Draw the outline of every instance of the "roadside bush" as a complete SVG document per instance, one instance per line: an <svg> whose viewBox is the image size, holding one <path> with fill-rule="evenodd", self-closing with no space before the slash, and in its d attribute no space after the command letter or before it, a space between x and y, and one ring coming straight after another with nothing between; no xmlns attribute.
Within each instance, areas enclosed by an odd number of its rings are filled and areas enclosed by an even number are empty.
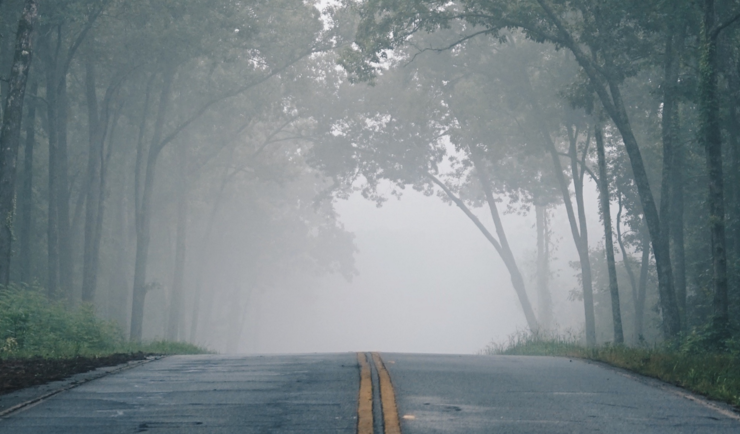
<svg viewBox="0 0 740 434"><path fill-rule="evenodd" d="M40 287L12 284L0 290L0 358L23 357L34 355L49 357L67 357L79 355L93 355L112 351L123 343L123 335L114 323L96 318L92 306L84 305L74 310L70 310L60 302L49 301Z"/></svg>

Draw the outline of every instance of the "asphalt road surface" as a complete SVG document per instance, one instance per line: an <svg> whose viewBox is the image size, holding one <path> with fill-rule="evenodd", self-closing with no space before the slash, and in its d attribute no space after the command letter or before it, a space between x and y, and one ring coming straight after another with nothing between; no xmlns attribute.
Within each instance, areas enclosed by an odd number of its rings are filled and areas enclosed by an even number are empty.
<svg viewBox="0 0 740 434"><path fill-rule="evenodd" d="M542 357L426 355L383 353L379 354L329 354L264 356L183 356L169 357L100 378L54 395L1 417L0 433L26 434L61 433L67 434L108 433L362 433L469 433L740 433L740 417L725 406L710 403L669 386L606 367L577 360Z"/></svg>

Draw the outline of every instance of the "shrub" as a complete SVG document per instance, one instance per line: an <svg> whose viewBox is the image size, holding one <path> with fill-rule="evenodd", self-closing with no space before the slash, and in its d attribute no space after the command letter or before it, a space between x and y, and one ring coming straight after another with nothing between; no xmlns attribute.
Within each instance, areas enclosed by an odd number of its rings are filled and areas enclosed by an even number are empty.
<svg viewBox="0 0 740 434"><path fill-rule="evenodd" d="M12 284L0 290L0 357L23 357L33 355L48 357L67 357L79 355L93 355L112 351L123 343L123 336L120 330L114 323L97 318L91 305L85 305L73 310L68 309L62 302L48 301L40 287Z"/></svg>

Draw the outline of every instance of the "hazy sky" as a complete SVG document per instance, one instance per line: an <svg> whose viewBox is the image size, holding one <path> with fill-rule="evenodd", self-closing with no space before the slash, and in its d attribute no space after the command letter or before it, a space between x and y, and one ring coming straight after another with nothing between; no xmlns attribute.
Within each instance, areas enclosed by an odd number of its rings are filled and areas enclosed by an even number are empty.
<svg viewBox="0 0 740 434"><path fill-rule="evenodd" d="M492 340L500 342L512 333L527 326L505 267L492 246L458 208L444 203L437 197L426 197L408 188L401 201L391 198L381 208L357 195L336 205L344 225L356 235L358 275L351 284L338 277L327 278L319 289L297 293L293 291L274 291L257 295L252 305L258 306L252 314L250 340L240 351L268 353L280 352L381 351L444 353L476 353ZM571 327L582 321L582 302L568 302L566 293L576 285L573 271L566 262L577 257L561 208L554 213L553 227L558 241L556 271L561 276L552 283L556 315L562 327ZM526 260L533 260L536 247L534 217L509 214L503 217L511 244L523 274L531 273L533 265L528 265ZM593 244L602 238L597 215L592 215L589 228ZM596 193L587 196L587 209L596 209ZM479 218L489 226L490 216L478 209ZM537 305L532 289L528 287L532 303Z"/></svg>

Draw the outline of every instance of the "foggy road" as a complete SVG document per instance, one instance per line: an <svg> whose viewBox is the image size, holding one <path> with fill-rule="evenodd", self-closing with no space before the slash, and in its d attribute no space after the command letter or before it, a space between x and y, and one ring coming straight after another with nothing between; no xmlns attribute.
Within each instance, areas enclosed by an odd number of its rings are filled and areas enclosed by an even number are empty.
<svg viewBox="0 0 740 434"><path fill-rule="evenodd" d="M740 419L728 410L688 399L669 387L633 377L616 370L578 360L541 357L429 355L423 354L326 354L265 356L181 356L169 357L81 385L0 419L0 433L123 433L148 432L197 433L393 433L394 418L404 433L684 433L740 433ZM392 412L394 397L398 411Z"/></svg>

